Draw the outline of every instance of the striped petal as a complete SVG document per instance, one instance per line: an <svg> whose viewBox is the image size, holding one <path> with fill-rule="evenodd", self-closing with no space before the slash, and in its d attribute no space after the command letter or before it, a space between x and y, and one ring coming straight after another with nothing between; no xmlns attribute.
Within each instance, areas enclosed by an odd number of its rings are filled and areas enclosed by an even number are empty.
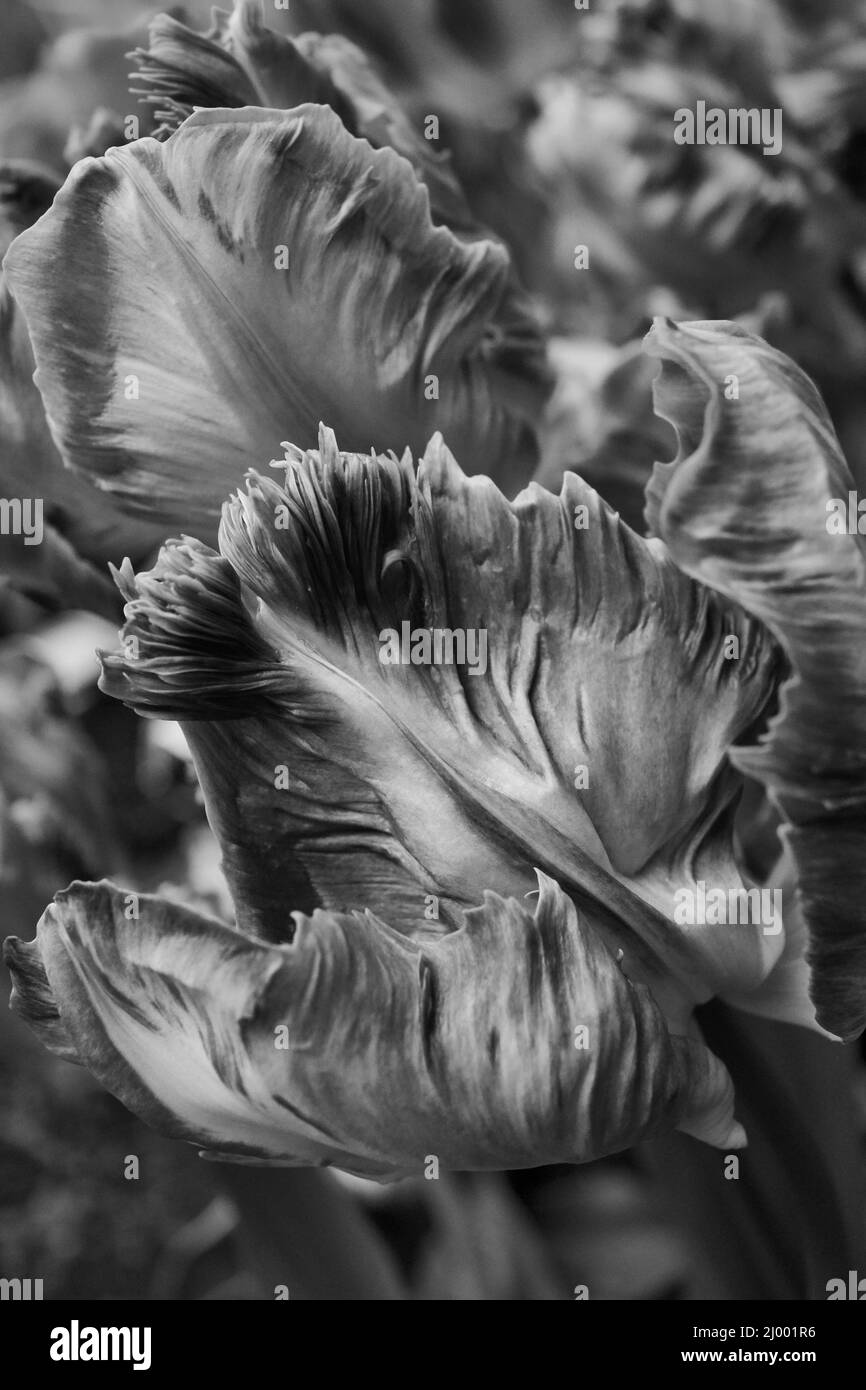
<svg viewBox="0 0 866 1390"><path fill-rule="evenodd" d="M544 393L515 379L512 344L489 328L510 288L507 253L489 241L466 244L431 222L428 195L404 159L348 134L338 116L323 106L303 106L289 114L255 109L199 111L167 141L144 140L77 165L48 215L17 239L5 261L9 282L28 322L49 422L64 459L112 494L125 508L213 537L221 502L251 462L269 458L284 437L312 445L323 414L339 424L346 443L363 450L399 439L420 446L436 426L445 428L479 470L490 469L509 486L525 475L535 454L534 417Z"/></svg>
<svg viewBox="0 0 866 1390"><path fill-rule="evenodd" d="M290 38L265 26L260 0L236 0L231 14L215 11L211 31L201 35L169 15L160 15L151 23L148 49L137 50L139 94L155 108L163 136L173 131L197 108L254 106L289 110L306 103L330 106L350 133L378 149L389 147L408 160L429 195L433 225L443 225L468 243L494 240L489 230L477 221L454 174L449 155L422 134L378 76L361 49L341 34L302 33ZM533 418L550 384L544 344L535 313L512 272L508 287L487 324L488 336L496 342L497 358L510 373L510 404Z"/></svg>
<svg viewBox="0 0 866 1390"><path fill-rule="evenodd" d="M812 991L819 1021L831 1032L848 1040L866 1026L866 940L862 908L866 887L862 846L866 823L866 652L866 542L858 530L857 497L826 409L815 387L792 361L740 327L726 322L674 324L661 320L649 335L648 350L664 362L656 389L657 410L677 428L680 448L674 462L657 466L648 491L648 521L666 542L680 567L761 619L779 638L794 671L782 690L779 710L760 745L734 750L732 760L769 790L786 824L785 837L796 867L801 908L811 941Z"/></svg>
<svg viewBox="0 0 866 1390"><path fill-rule="evenodd" d="M732 1088L723 1066L699 1043L671 1036L648 991L631 983L558 887L543 876L535 912L492 893L446 938L423 945L409 941L370 914L294 913L288 944L270 947L175 904L142 895L132 917L127 894L109 884L74 884L46 910L34 943L7 942L6 955L15 980L14 1004L50 1048L82 1061L123 1102L153 1126L200 1145L212 1156L338 1167L380 1179L422 1173L434 1157L443 1169L515 1168L588 1159L629 1146L643 1136L678 1125L726 1148L744 1141L732 1117Z"/></svg>

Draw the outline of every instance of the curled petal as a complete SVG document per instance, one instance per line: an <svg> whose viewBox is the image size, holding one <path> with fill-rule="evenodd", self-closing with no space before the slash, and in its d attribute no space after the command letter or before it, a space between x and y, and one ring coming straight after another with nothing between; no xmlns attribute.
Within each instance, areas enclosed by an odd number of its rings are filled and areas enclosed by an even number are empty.
<svg viewBox="0 0 866 1390"><path fill-rule="evenodd" d="M812 992L820 1024L845 1040L858 1035L866 1023L866 941L862 908L866 886L862 846L866 822L866 691L866 544L857 530L856 493L818 390L792 361L737 325L721 322L674 324L660 319L647 340L647 349L664 362L656 388L656 409L678 430L679 452L673 463L657 465L648 492L648 520L683 569L753 614L778 636L794 672L781 691L779 710L758 747L738 748L731 755L737 765L766 786L786 822L785 836L796 866L800 905L811 940ZM848 521L852 495L855 512L852 532Z"/></svg>
<svg viewBox="0 0 866 1390"><path fill-rule="evenodd" d="M63 457L128 508L212 537L221 502L252 460L268 459L284 437L312 444L322 414L339 423L347 442L362 450L398 437L419 446L440 423L480 469L490 469L508 485L524 475L535 453L533 418L541 398L531 382L516 382L510 344L487 331L510 284L507 254L489 241L466 244L430 221L429 198L404 159L349 135L338 117L326 107L304 106L292 112L200 110L166 143L146 139L77 165L48 215L16 240L6 259L7 276L28 323L49 421ZM60 261L64 276L48 272Z"/></svg>
<svg viewBox="0 0 866 1390"><path fill-rule="evenodd" d="M412 943L370 914L295 914L291 941L270 947L175 904L142 895L130 920L125 893L109 884L74 884L46 910L34 944L7 943L19 1010L48 1045L79 1058L123 1102L151 1124L219 1155L305 1165L330 1164L379 1179L421 1173L432 1155L444 1169L512 1168L589 1159L627 1147L640 1138L677 1125L722 1147L739 1146L745 1137L732 1117L732 1089L725 1068L699 1043L671 1036L647 989L632 984L556 884L542 876L535 912L488 892L483 906L467 913L459 930L434 943Z"/></svg>
<svg viewBox="0 0 866 1390"><path fill-rule="evenodd" d="M215 11L213 28L205 36L164 14L151 23L149 48L138 50L140 92L158 111L163 135L172 132L195 108L255 106L288 111L307 103L330 106L349 132L377 149L389 147L408 160L429 195L432 223L445 226L465 242L491 242L491 233L474 218L451 166L450 156L423 137L369 63L361 49L340 34L303 33L291 38L264 25L260 0L236 0L231 15ZM521 399L530 419L550 387L544 344L535 314L512 273L506 293L492 311L486 328L498 360L511 376L510 400L513 409Z"/></svg>

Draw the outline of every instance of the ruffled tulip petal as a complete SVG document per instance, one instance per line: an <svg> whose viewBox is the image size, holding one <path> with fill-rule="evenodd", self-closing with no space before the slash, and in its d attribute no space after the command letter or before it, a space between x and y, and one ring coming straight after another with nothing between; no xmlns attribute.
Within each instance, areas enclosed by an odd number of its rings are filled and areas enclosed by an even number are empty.
<svg viewBox="0 0 866 1390"><path fill-rule="evenodd" d="M758 718L778 678L778 651L761 626L722 606L678 570L659 545L636 537L579 478L568 474L558 500L534 484L510 504L489 479L467 479L440 439L433 439L417 469L410 458L342 455L326 430L316 454L290 451L284 484L256 475L224 511L220 556L195 543L169 543L151 575L121 575L128 617L123 652L106 657L102 687L147 715L180 720L192 748L243 929L277 941L287 900L304 910L368 906L408 933L430 930L429 895L435 895L442 925L453 925L490 884L517 896L532 889L536 864L606 922L610 945L625 950L631 974L664 992L671 982L693 1001L723 987L751 989L765 976L783 943L754 925L674 927L675 893L703 879L721 887L742 887L732 850L732 807L740 781L726 764L726 748ZM428 634L428 650L394 649L415 631ZM736 636L743 658L724 659L725 636ZM434 634L445 644L436 660Z"/></svg>
<svg viewBox="0 0 866 1390"><path fill-rule="evenodd" d="M467 245L431 223L428 197L404 159L349 136L338 117L325 107L305 106L290 113L254 110L197 112L165 144L146 139L77 165L48 215L16 240L6 259L7 276L28 323L49 421L63 457L131 510L212 537L221 502L252 461L271 457L283 437L312 444L323 413L339 424L347 443L363 450L398 438L420 446L438 424L446 428L478 469L491 469L507 486L525 474L535 451L534 427L514 383L510 350L486 331L508 289L509 267L505 252L487 241ZM48 273L62 262L65 274Z"/></svg>
<svg viewBox="0 0 866 1390"><path fill-rule="evenodd" d="M648 990L632 984L556 884L542 876L535 911L489 892L455 932L431 944L412 943L370 914L295 914L291 941L279 948L265 945L178 905L142 894L131 919L126 894L109 884L74 884L47 909L33 944L7 943L7 955L16 983L15 1005L48 1045L76 1056L111 1091L151 1125L225 1156L263 1158L308 1166L330 1164L379 1179L421 1173L432 1156L443 1169L514 1168L591 1159L678 1125L723 1147L740 1146L745 1137L733 1118L732 1089L725 1069L702 1044L671 1036Z"/></svg>
<svg viewBox="0 0 866 1390"><path fill-rule="evenodd" d="M169 15L159 16L151 23L149 48L137 50L139 93L157 109L161 134L171 133L195 108L255 106L290 110L307 102L330 106L348 131L378 149L389 147L408 160L429 195L431 218L467 242L493 241L490 231L478 223L452 170L450 156L421 134L373 69L363 51L340 34L303 33L291 39L266 27L259 0L236 0L232 14L214 11L214 23L207 35L197 33ZM486 330L502 369L510 371L510 408L532 420L552 384L537 316L512 272L508 289L489 318Z"/></svg>
<svg viewBox="0 0 866 1390"><path fill-rule="evenodd" d="M665 540L680 567L753 614L778 636L794 671L780 693L780 707L759 747L734 749L733 761L769 789L786 823L785 837L796 866L800 904L811 942L812 994L820 1024L845 1040L858 1035L866 1023L866 933L863 926L866 868L862 848L866 831L866 543L857 530L856 493L824 405L810 380L788 359L736 325L725 323L674 324L659 320L648 339L647 350L664 361L656 392L657 410L676 427L681 448L673 463L657 466L648 491L648 519L654 532ZM854 497L854 530L848 533L850 497Z"/></svg>

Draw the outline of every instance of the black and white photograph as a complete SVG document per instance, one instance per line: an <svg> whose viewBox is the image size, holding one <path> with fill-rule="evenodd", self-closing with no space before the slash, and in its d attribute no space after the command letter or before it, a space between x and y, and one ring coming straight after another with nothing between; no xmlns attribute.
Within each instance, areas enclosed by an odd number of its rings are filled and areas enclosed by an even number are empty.
<svg viewBox="0 0 866 1390"><path fill-rule="evenodd" d="M26 1364L46 1375L206 1373L184 1326L242 1342L252 1318L276 1341L312 1328L295 1302L569 1302L568 1335L601 1337L646 1373L692 1363L831 1364L857 1315L827 1306L866 1297L866 0L227 0L148 8L138 0L0 0L0 1329L33 1317Z"/></svg>

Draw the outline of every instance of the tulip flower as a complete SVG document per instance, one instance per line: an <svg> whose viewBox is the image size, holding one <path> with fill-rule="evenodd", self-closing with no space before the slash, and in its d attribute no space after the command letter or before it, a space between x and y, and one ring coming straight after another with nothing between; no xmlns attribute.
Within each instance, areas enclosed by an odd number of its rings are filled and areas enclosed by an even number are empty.
<svg viewBox="0 0 866 1390"><path fill-rule="evenodd" d="M536 423L549 389L539 337L502 246L474 224L448 167L432 158L350 44L270 35L244 0L205 37L161 18L137 61L161 127L153 137L78 164L44 216L12 241L3 269L27 331L53 441L63 461L126 513L179 532L147 573L126 561L115 576L127 608L120 650L104 657L103 688L144 717L179 721L192 753L235 911L231 922L108 883L75 883L46 910L33 943L7 942L16 1006L49 1048L84 1065L137 1115L213 1157L340 1169L380 1179L443 1169L499 1169L591 1160L676 1128L728 1151L746 1142L729 1074L703 1040L694 1010L711 998L847 1040L864 1027L858 874L847 867L861 832L860 538L826 528L827 505L851 483L819 394L793 363L735 323L658 323L647 349L663 362L655 404L680 441L676 459L656 467L646 495L651 539L640 538L579 475L567 473L558 497L533 484L509 500L536 460ZM784 824L800 894L770 919L702 913L704 903L761 900L737 861L734 818L745 772L765 786Z"/></svg>
<svg viewBox="0 0 866 1390"><path fill-rule="evenodd" d="M489 479L466 477L438 435L422 457L342 453L328 430L314 452L286 445L281 480L254 472L222 511L218 551L193 538L167 543L153 572L117 576L128 605L121 651L105 656L104 688L147 717L179 719L193 754L237 914L232 925L108 884L74 884L45 912L34 944L8 943L17 1007L49 1046L80 1061L147 1121L220 1157L336 1167L381 1178L442 1168L502 1168L595 1158L675 1126L729 1150L744 1141L727 1072L702 1042L692 1009L715 994L748 1010L848 1037L863 1029L863 945L855 922L860 888L839 882L858 823L858 670L849 639L857 618L859 539L827 532L823 494L845 485L846 472L817 392L792 363L734 324L658 324L647 346L664 361L657 404L679 435L679 457L658 468L647 497L653 525L668 541L640 539L574 474L557 498L533 485L510 504ZM788 823L809 936L750 921L682 925L673 906L682 890L742 891L732 837L741 766L766 783ZM408 621L414 630L487 631L489 664L473 675L453 664L382 661L384 635ZM736 368L743 394L731 401L724 381ZM831 690L839 724L819 719Z"/></svg>

